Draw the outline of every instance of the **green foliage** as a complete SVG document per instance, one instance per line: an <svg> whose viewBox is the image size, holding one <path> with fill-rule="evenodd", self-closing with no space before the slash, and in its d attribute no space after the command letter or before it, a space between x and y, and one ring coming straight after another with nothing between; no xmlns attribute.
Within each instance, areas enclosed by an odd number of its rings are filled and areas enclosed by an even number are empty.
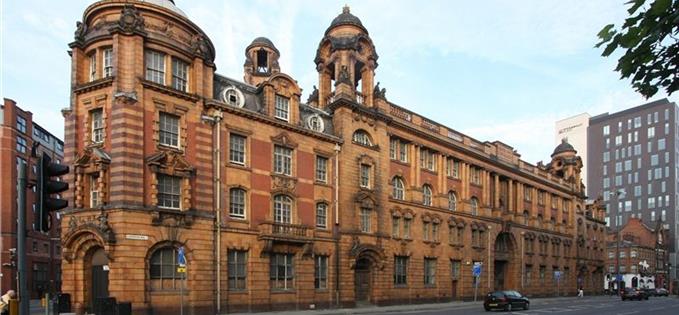
<svg viewBox="0 0 679 315"><path fill-rule="evenodd" d="M631 0L626 3L631 6L628 10L629 16L625 21L621 28L616 28L614 24L605 25L597 35L601 41L595 46L599 48L603 47L602 56L607 57L620 48L624 53L618 60L616 69L621 75L621 79L631 78L631 82L634 89L647 98L653 97L661 87L670 95L679 89L679 0Z"/></svg>

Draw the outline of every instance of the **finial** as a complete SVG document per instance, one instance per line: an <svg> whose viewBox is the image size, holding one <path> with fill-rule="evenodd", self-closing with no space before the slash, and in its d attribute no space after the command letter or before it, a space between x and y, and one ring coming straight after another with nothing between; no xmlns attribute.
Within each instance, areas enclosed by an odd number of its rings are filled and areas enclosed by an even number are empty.
<svg viewBox="0 0 679 315"><path fill-rule="evenodd" d="M345 4L345 6L343 8L343 13L350 13L350 9L348 5L349 4Z"/></svg>
<svg viewBox="0 0 679 315"><path fill-rule="evenodd" d="M564 137L563 139L562 137L562 141L561 139L562 143L566 144L564 143L568 143L568 137Z"/></svg>

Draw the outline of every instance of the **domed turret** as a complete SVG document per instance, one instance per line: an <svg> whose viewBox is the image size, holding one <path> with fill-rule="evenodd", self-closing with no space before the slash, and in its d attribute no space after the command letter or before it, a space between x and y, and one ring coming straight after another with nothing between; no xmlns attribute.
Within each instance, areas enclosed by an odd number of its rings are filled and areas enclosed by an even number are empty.
<svg viewBox="0 0 679 315"><path fill-rule="evenodd" d="M255 86L268 79L272 74L279 73L280 69L278 61L280 57L280 53L271 40L265 37L257 37L247 47L245 52L246 58L244 66L244 81Z"/></svg>
<svg viewBox="0 0 679 315"><path fill-rule="evenodd" d="M581 171L583 166L582 159L577 154L577 150L564 138L560 144L556 147L551 156L552 160L548 167L549 172L554 176L560 177L569 182L575 183L580 191L584 191L581 181Z"/></svg>
<svg viewBox="0 0 679 315"><path fill-rule="evenodd" d="M347 5L343 8L343 12L334 19L333 20L330 25L325 31L325 35L328 35L332 30L341 26L352 26L358 29L363 32L367 35L368 33L367 29L363 25L359 18L350 13L350 9Z"/></svg>
<svg viewBox="0 0 679 315"><path fill-rule="evenodd" d="M553 157L562 153L570 153L577 154L577 152L573 146L569 143L568 142L567 138L563 138L561 143L556 147L551 156L552 157Z"/></svg>

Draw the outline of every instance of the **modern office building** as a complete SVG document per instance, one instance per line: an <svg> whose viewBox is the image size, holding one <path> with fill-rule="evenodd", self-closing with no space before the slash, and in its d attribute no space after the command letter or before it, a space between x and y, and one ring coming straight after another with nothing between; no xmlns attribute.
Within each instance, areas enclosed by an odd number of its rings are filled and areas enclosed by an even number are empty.
<svg viewBox="0 0 679 315"><path fill-rule="evenodd" d="M583 165L581 176L584 183L587 184L588 172L587 135L590 117L589 113L584 113L560 120L555 123L555 138L554 144L557 145L565 138L578 152L582 159ZM585 193L589 192L585 186Z"/></svg>
<svg viewBox="0 0 679 315"><path fill-rule="evenodd" d="M590 198L601 196L607 208L606 220L611 228L616 229L626 224L630 218L638 218L653 226L657 220L661 220L664 227L670 230L670 261L673 273L672 279L677 279L677 251L679 244L677 233L679 229L677 201L679 194L677 183L677 157L679 153L677 131L679 119L676 103L663 99L615 113L607 113L592 117L589 122L588 143L588 194Z"/></svg>
<svg viewBox="0 0 679 315"><path fill-rule="evenodd" d="M33 145L37 145L37 153L46 154L56 161L63 161L63 142L33 121L33 114L18 107L15 101L6 98L0 108L0 188L0 264L1 268L0 291L5 292L9 289L17 290L17 263L15 255L17 246L17 193L17 178L19 165L27 165L28 184L35 184L35 173L37 160L31 156ZM58 239L60 235L59 230L60 221L54 216L52 222L53 229L48 235L35 230L34 220L36 214L35 191L32 187L26 189L26 223L27 237L26 241L27 251L27 281L31 298L38 298L49 290L52 284L57 292L60 286L61 245Z"/></svg>
<svg viewBox="0 0 679 315"><path fill-rule="evenodd" d="M604 268L605 211L600 203L586 205L581 178L582 159L566 141L556 146L547 165L526 163L508 144L477 140L387 100L386 90L375 84L378 54L366 27L347 7L327 26L314 59L319 81L304 102L298 82L279 67L280 50L267 38L257 37L245 49L243 81L215 74L215 50L208 36L170 0L106 0L89 5L71 43L72 71L71 105L65 111L65 159L71 167L68 209L63 210L63 291L70 294L76 312L93 310L102 297L131 303L134 314L178 314L183 301L191 315L247 311L347 307L368 303L380 305L473 299L474 291L473 265L483 265L478 282L479 292L510 287L532 295L573 294L580 285L588 291L601 290ZM176 258L182 248L188 263L183 270Z"/></svg>

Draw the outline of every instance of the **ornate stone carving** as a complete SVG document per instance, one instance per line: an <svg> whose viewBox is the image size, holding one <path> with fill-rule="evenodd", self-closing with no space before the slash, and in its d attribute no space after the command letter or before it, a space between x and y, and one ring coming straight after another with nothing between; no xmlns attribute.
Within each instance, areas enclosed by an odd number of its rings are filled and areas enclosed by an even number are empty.
<svg viewBox="0 0 679 315"><path fill-rule="evenodd" d="M80 43L84 41L86 33L87 33L87 25L81 22L76 22L76 29L74 33L74 38L75 42Z"/></svg>
<svg viewBox="0 0 679 315"><path fill-rule="evenodd" d="M192 226L193 222L193 215L181 213L154 211L152 214L152 225L157 226L173 227L184 228L188 228Z"/></svg>
<svg viewBox="0 0 679 315"><path fill-rule="evenodd" d="M378 82L375 87L373 93L375 98L382 99L386 101L387 100L386 95L386 88L384 88L380 89L380 82Z"/></svg>
<svg viewBox="0 0 679 315"><path fill-rule="evenodd" d="M287 177L283 176L274 176L276 175L272 176L272 182L273 190L275 191L279 191L281 190L290 192L294 192L296 185L297 180L294 178Z"/></svg>
<svg viewBox="0 0 679 315"><path fill-rule="evenodd" d="M312 92L309 96L307 100L307 103L318 102L319 100L319 92L316 85L314 85L313 88Z"/></svg>
<svg viewBox="0 0 679 315"><path fill-rule="evenodd" d="M115 243L115 234L112 228L108 222L108 214L102 211L98 215L84 216L79 216L71 215L69 221L69 229L67 234L71 234L76 232L78 230L87 228L94 229L106 242L111 243Z"/></svg>
<svg viewBox="0 0 679 315"><path fill-rule="evenodd" d="M208 39L204 36L199 34L194 36L191 40L191 49L195 55L201 58L208 63L212 63L214 59L214 54L211 49Z"/></svg>
<svg viewBox="0 0 679 315"><path fill-rule="evenodd" d="M144 32L144 19L136 8L132 5L125 5L123 9L120 17L118 23L118 27L122 32L130 34L136 32Z"/></svg>
<svg viewBox="0 0 679 315"><path fill-rule="evenodd" d="M340 70L338 76L337 82L335 84L336 86L343 83L351 86L352 84L348 70L347 66L343 65Z"/></svg>

